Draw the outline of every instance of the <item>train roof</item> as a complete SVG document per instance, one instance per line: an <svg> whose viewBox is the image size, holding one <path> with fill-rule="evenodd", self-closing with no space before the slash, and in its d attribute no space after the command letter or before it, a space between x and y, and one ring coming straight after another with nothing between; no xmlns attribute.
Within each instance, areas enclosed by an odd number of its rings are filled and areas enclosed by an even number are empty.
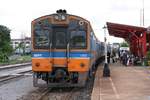
<svg viewBox="0 0 150 100"><path fill-rule="evenodd" d="M37 18L32 21L32 22L41 20L47 18L51 17L57 14L58 13L52 13L54 14L45 15ZM89 23L90 25L90 22L86 19L82 17L76 15L68 14L64 14L66 15L75 17L81 20L83 20Z"/></svg>
<svg viewBox="0 0 150 100"><path fill-rule="evenodd" d="M77 19L86 21L89 25L91 29L91 32L92 30L96 39L96 41L100 41L99 40L96 36L91 25L90 21L89 21L86 19L82 17L75 15L64 13L68 16L71 16L76 18ZM43 19L45 19L53 16L59 13L52 13L54 14L45 15L37 18L32 21L32 23L34 23Z"/></svg>

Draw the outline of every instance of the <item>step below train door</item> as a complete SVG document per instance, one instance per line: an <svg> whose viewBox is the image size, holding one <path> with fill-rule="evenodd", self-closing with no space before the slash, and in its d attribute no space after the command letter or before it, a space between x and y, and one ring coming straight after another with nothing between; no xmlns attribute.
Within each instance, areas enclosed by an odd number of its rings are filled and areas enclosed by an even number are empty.
<svg viewBox="0 0 150 100"><path fill-rule="evenodd" d="M60 67L58 68L63 67L67 67L67 54L68 56L67 49L68 40L67 37L67 27L59 26L55 26L54 28L53 26L53 31L52 42L53 46L52 44L53 51L52 49L53 63L53 67Z"/></svg>

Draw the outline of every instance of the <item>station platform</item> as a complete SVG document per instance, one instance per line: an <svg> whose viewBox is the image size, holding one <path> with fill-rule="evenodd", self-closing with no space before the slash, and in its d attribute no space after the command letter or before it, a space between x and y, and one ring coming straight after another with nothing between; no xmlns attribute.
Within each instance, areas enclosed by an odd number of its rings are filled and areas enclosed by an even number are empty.
<svg viewBox="0 0 150 100"><path fill-rule="evenodd" d="M103 69L103 65L100 65L97 70L94 82L93 91L92 90L91 100L150 100L150 67L138 66L130 66L126 67L119 63L115 63L113 64L109 64L110 69L111 73L111 77L103 77L102 75Z"/></svg>

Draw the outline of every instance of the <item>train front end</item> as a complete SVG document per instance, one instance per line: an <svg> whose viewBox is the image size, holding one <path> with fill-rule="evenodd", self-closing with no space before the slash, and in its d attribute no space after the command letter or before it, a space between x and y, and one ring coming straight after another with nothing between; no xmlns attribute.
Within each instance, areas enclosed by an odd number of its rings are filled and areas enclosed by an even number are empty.
<svg viewBox="0 0 150 100"><path fill-rule="evenodd" d="M32 69L34 74L33 75L33 85L36 87L48 86L49 87L67 87L74 86L72 87L80 86L84 86L86 81L90 65L90 61L89 42L88 37L89 39L89 22L86 20L80 17L67 14L62 10L58 10L57 13L50 15L45 16L38 18L33 21L32 22Z"/></svg>

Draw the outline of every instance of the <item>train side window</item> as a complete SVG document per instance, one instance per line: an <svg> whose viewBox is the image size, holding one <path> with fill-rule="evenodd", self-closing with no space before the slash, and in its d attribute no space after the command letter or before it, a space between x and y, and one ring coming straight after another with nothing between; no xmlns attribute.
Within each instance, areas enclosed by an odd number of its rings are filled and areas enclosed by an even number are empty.
<svg viewBox="0 0 150 100"><path fill-rule="evenodd" d="M80 49L86 48L86 32L84 31L72 31L70 37L70 44L71 48L75 48Z"/></svg>
<svg viewBox="0 0 150 100"><path fill-rule="evenodd" d="M35 36L35 40L34 38L35 45L34 48L37 49L47 49L49 46L49 31L47 30L35 30L35 34L34 32Z"/></svg>

